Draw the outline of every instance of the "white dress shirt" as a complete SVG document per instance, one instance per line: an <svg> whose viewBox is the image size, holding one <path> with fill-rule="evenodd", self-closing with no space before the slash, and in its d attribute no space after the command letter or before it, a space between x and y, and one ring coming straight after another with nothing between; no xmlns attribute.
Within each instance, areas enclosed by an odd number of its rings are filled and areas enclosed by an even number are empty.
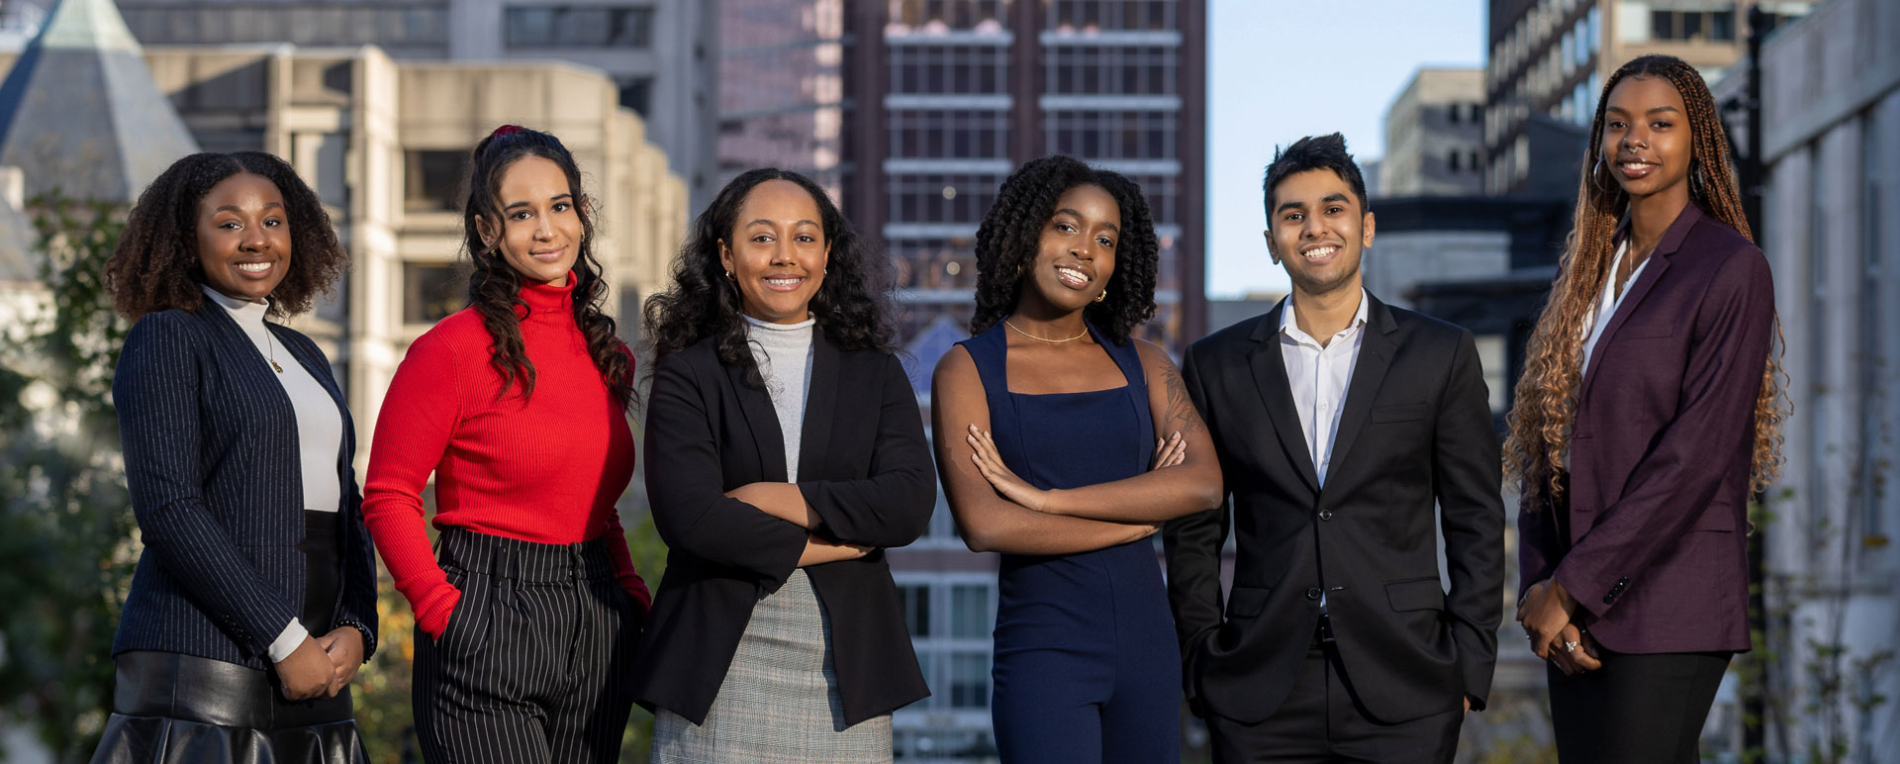
<svg viewBox="0 0 1900 764"><path fill-rule="evenodd" d="M1363 341L1363 328L1366 322L1369 301L1363 288L1358 307L1349 325L1334 335L1324 347L1299 328L1291 294L1283 302L1279 337L1283 360L1306 443L1318 478L1323 487L1329 468L1343 404Z"/></svg>
<svg viewBox="0 0 1900 764"><path fill-rule="evenodd" d="M1580 362L1580 374L1588 372L1590 355L1630 290L1626 284L1619 294L1615 287L1615 277L1628 250L1627 237L1618 247L1607 273L1600 297L1584 320L1584 338ZM1634 284L1649 262L1647 258L1630 273L1627 284Z"/></svg>
<svg viewBox="0 0 1900 764"><path fill-rule="evenodd" d="M276 375L292 405L299 439L302 483L305 509L328 512L339 512L342 492L337 462L342 440L342 422L335 401L314 377L285 347L270 334L265 321L268 304L234 299L203 285L204 294L224 308L258 350L261 360L272 361L283 370ZM267 649L272 662L282 662L308 637L308 630L294 617Z"/></svg>

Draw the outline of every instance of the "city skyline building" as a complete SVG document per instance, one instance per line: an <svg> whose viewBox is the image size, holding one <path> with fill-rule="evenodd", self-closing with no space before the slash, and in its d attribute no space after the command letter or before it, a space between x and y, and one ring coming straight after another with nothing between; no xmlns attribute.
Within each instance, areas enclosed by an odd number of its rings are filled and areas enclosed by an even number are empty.
<svg viewBox="0 0 1900 764"><path fill-rule="evenodd" d="M1485 98L1482 69L1421 68L1387 110L1385 117L1385 155L1378 160L1377 184L1372 187L1373 194L1380 197L1475 195L1483 193L1483 108Z"/></svg>
<svg viewBox="0 0 1900 764"><path fill-rule="evenodd" d="M716 151L718 52L718 3L687 0L264 0L116 0L130 30L143 44L153 47L291 43L305 48L375 45L392 59L475 62L560 60L600 70L612 80L617 102L642 116L648 140L662 148L672 168L688 184L689 204L696 209L708 201L720 180ZM545 105L525 104L527 112L540 111Z"/></svg>

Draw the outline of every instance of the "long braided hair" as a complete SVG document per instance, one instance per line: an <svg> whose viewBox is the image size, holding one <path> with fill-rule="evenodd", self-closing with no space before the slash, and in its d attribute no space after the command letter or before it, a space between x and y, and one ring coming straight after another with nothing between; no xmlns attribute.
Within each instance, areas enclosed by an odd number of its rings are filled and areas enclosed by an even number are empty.
<svg viewBox="0 0 1900 764"><path fill-rule="evenodd" d="M584 228L573 270L571 301L575 322L584 338L588 354L619 405L624 409L633 404L634 386L631 356L616 335L616 321L602 309L607 289L592 248L596 236L590 201L584 194L579 169L570 151L552 134L506 124L478 143L471 152L463 213L465 248L473 262L468 285L468 303L479 313L490 336L490 365L502 379L497 399L518 383L524 400L534 393L536 371L526 352L519 324L527 305L519 295L523 279L499 251L500 237L492 245L482 241L481 221L486 220L499 231L505 216L498 198L503 175L516 161L531 156L546 158L561 167L576 201L574 208Z"/></svg>
<svg viewBox="0 0 1900 764"><path fill-rule="evenodd" d="M1549 301L1528 344L1526 365L1515 389L1516 403L1507 418L1509 434L1504 446L1505 477L1518 481L1524 507L1560 497L1564 485L1558 480L1569 445L1567 433L1574 419L1582 373L1579 363L1585 318L1598 299L1614 254L1614 234L1630 198L1600 165L1608 162L1600 157L1608 96L1624 78L1660 77L1670 82L1682 98L1691 135L1691 165L1688 179L1691 201L1708 214L1752 240L1729 157L1727 136L1709 89L1699 73L1686 62L1672 56L1650 55L1631 60L1609 77L1602 88L1583 163L1574 223ZM1776 348L1765 365L1754 412L1755 432L1750 478L1752 489L1759 490L1779 475L1782 421L1784 417L1779 316L1775 317Z"/></svg>

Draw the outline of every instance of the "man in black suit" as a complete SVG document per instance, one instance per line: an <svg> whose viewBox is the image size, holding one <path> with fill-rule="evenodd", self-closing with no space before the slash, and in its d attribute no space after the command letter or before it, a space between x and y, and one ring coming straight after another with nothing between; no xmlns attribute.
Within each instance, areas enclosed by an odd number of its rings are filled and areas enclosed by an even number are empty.
<svg viewBox="0 0 1900 764"><path fill-rule="evenodd" d="M1183 649L1187 697L1211 728L1216 762L1307 761L1451 761L1464 713L1483 707L1491 683L1503 602L1503 519L1499 446L1473 336L1459 327L1381 303L1363 289L1358 261L1375 236L1362 176L1338 134L1302 139L1278 152L1264 179L1268 251L1290 276L1293 293L1274 310L1211 335L1190 347L1183 362L1186 391L1212 431L1229 494L1223 506L1173 521L1164 528L1171 603ZM1237 535L1233 590L1223 613L1219 564L1230 521ZM1442 589L1433 516L1437 504L1451 591Z"/></svg>

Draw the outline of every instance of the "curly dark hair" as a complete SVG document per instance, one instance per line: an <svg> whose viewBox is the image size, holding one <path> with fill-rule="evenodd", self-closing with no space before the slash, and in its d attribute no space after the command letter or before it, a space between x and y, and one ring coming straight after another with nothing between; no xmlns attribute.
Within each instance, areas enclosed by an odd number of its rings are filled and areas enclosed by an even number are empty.
<svg viewBox="0 0 1900 764"><path fill-rule="evenodd" d="M635 402L632 360L616 333L616 321L603 310L607 287L592 249L595 237L590 198L584 193L579 166L563 143L550 133L504 124L471 150L463 206L464 248L470 258L467 302L479 313L490 336L490 364L503 380L496 398L504 397L511 386L519 383L524 400L532 396L537 373L526 352L519 325L527 306L519 295L523 280L499 250L500 237L493 246L483 241L480 221L487 220L499 231L505 219L498 191L506 170L517 161L530 156L545 158L561 168L577 203L573 206L584 228L573 270L572 306L576 325L582 334L592 360L619 405L625 410Z"/></svg>
<svg viewBox="0 0 1900 764"><path fill-rule="evenodd" d="M1014 311L1022 295L1025 266L1035 261L1043 228L1055 213L1058 198L1067 191L1080 185L1096 185L1108 192L1118 203L1122 220L1119 243L1115 250L1115 269L1102 302L1088 304L1083 315L1119 345L1126 345L1134 328L1151 318L1156 310L1154 294L1159 264L1159 244L1147 203L1138 185L1119 173L1090 167L1076 158L1054 154L1028 162L1005 180L977 233L975 247L978 276L975 291L976 304L970 327L973 334L980 334Z"/></svg>
<svg viewBox="0 0 1900 764"><path fill-rule="evenodd" d="M810 311L827 338L841 349L892 351L894 332L890 302L892 284L887 263L872 253L823 189L803 174L775 168L762 168L744 172L728 183L692 224L689 235L672 267L673 285L667 291L651 296L644 305L645 332L656 359L682 350L707 337L717 337L717 354L722 364L746 370L747 381L763 388L764 383L749 349L738 289L724 275L719 243L734 237L741 205L754 187L769 180L786 180L801 186L817 204L829 253L826 276L810 304Z"/></svg>
<svg viewBox="0 0 1900 764"><path fill-rule="evenodd" d="M285 160L264 152L247 151L231 153L203 152L181 158L157 177L137 198L103 277L117 312L131 322L148 313L177 308L195 312L206 301L200 286L206 282L197 249L197 223L202 200L216 184L245 172L270 180L284 197L286 222L290 230L292 253L286 275L272 293L267 314L280 318L309 311L317 295L333 295L336 279L349 268L347 255L318 196Z"/></svg>

